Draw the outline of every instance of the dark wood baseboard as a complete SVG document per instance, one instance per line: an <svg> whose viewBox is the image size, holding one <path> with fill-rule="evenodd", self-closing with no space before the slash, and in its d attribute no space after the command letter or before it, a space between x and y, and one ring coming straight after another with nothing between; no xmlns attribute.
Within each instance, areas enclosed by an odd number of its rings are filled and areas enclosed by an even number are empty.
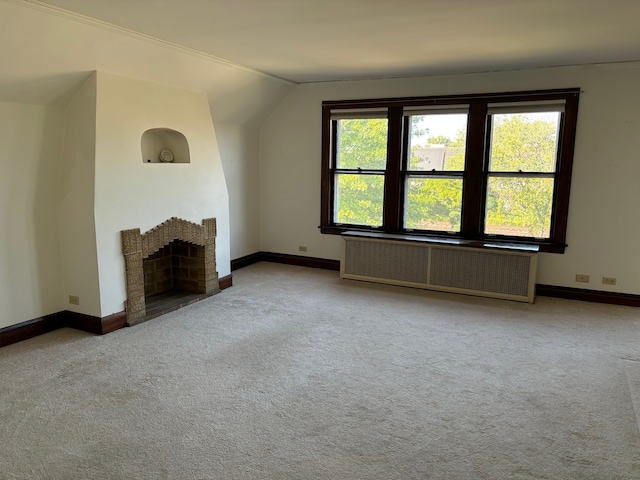
<svg viewBox="0 0 640 480"><path fill-rule="evenodd" d="M232 271L241 268L263 261L269 262L324 269L335 271L340 271L340 262L337 260L324 259L320 258L294 255L268 252L262 251L231 261L231 267Z"/></svg>
<svg viewBox="0 0 640 480"><path fill-rule="evenodd" d="M336 271L340 271L340 261L327 259L286 254L266 252L262 252L262 261L300 266L323 269Z"/></svg>
<svg viewBox="0 0 640 480"><path fill-rule="evenodd" d="M126 312L123 311L101 318L102 330L101 334L106 334L125 327L126 325Z"/></svg>
<svg viewBox="0 0 640 480"><path fill-rule="evenodd" d="M640 295L626 294L622 293L583 289L576 288L537 284L536 287L536 295L592 302L610 304L640 307Z"/></svg>
<svg viewBox="0 0 640 480"><path fill-rule="evenodd" d="M97 334L102 334L102 329L101 318L99 317L93 316L75 312L68 311L66 312L67 324L68 327L87 332Z"/></svg>
<svg viewBox="0 0 640 480"><path fill-rule="evenodd" d="M101 335L115 331L126 326L126 312L119 312L102 318L74 312L66 311L66 326L91 333Z"/></svg>
<svg viewBox="0 0 640 480"><path fill-rule="evenodd" d="M126 312L120 312L103 318L67 311L62 311L0 329L0 347L8 345L32 338L64 327L68 327L96 334L102 335L117 330L126 326Z"/></svg>
<svg viewBox="0 0 640 480"><path fill-rule="evenodd" d="M252 254L244 256L234 260L231 260L231 271L233 271L253 264L262 261L262 252L257 252Z"/></svg>
<svg viewBox="0 0 640 480"><path fill-rule="evenodd" d="M66 326L66 319L65 312L58 312L53 314L48 315L0 329L0 347L2 347L47 333Z"/></svg>
<svg viewBox="0 0 640 480"><path fill-rule="evenodd" d="M219 286L220 290L223 290L231 287L232 285L232 276L230 273L229 275L219 278Z"/></svg>

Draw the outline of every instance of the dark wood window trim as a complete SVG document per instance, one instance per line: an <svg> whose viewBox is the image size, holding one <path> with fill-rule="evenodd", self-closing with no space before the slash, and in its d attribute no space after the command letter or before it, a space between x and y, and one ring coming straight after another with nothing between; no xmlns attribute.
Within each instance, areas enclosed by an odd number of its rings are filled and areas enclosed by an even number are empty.
<svg viewBox="0 0 640 480"><path fill-rule="evenodd" d="M534 245L544 252L563 253L565 248L571 178L580 88L443 96L327 101L322 102L322 162L321 185L321 232L327 234L340 234L346 231L379 232L426 238L450 238L483 242ZM549 101L564 100L564 112L561 117L552 211L550 238L541 240L527 237L512 237L488 235L484 234L484 201L487 179L485 166L488 159L487 147L490 137L488 105L498 103ZM408 138L408 129L403 112L404 107L441 106L448 105L469 105L466 153L467 162L463 176L462 217L460 233L409 231L403 229L404 165L403 160ZM376 109L387 108L388 116L388 154L385 176L383 219L382 228L351 225L337 225L334 220L334 176L332 156L336 149L336 134L337 122L331 120L331 110Z"/></svg>

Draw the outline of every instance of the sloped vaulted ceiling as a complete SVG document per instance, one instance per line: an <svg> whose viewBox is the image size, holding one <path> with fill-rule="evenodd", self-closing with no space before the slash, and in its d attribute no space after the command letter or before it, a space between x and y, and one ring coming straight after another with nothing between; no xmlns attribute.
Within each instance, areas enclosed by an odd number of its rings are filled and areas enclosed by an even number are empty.
<svg viewBox="0 0 640 480"><path fill-rule="evenodd" d="M32 104L65 105L84 80L96 69L121 75L207 93L215 122L232 124L259 123L292 87L292 83L197 52L175 46L75 15L20 0L0 0L0 17L3 26L0 30L0 101Z"/></svg>
<svg viewBox="0 0 640 480"><path fill-rule="evenodd" d="M619 61L640 60L640 38L636 21L640 16L640 2L636 0L354 0L136 0L41 0L47 4L196 50L297 82L308 82L362 78L444 74Z"/></svg>

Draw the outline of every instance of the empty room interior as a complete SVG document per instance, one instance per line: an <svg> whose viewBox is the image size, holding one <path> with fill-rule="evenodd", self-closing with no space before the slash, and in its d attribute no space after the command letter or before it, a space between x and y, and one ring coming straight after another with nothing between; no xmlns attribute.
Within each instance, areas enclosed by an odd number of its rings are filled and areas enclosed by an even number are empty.
<svg viewBox="0 0 640 480"><path fill-rule="evenodd" d="M628 0L488 1L198 1L0 0L0 241L0 479L137 478L300 479L445 479L640 479L640 71L640 2Z"/></svg>

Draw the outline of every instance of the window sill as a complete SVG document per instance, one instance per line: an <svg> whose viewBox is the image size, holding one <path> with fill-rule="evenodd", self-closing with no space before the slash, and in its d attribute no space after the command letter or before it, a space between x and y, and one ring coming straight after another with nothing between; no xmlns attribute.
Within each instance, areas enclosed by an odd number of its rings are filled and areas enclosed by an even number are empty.
<svg viewBox="0 0 640 480"><path fill-rule="evenodd" d="M331 226L333 227L320 227L321 233L326 234L383 239L412 242L419 242L467 247L472 248L495 249L563 254L567 245L560 245L547 242L538 242L527 240L504 238L485 238L471 239L458 236L444 234L440 236L436 234L412 233L389 233L367 229L361 229L345 227Z"/></svg>

